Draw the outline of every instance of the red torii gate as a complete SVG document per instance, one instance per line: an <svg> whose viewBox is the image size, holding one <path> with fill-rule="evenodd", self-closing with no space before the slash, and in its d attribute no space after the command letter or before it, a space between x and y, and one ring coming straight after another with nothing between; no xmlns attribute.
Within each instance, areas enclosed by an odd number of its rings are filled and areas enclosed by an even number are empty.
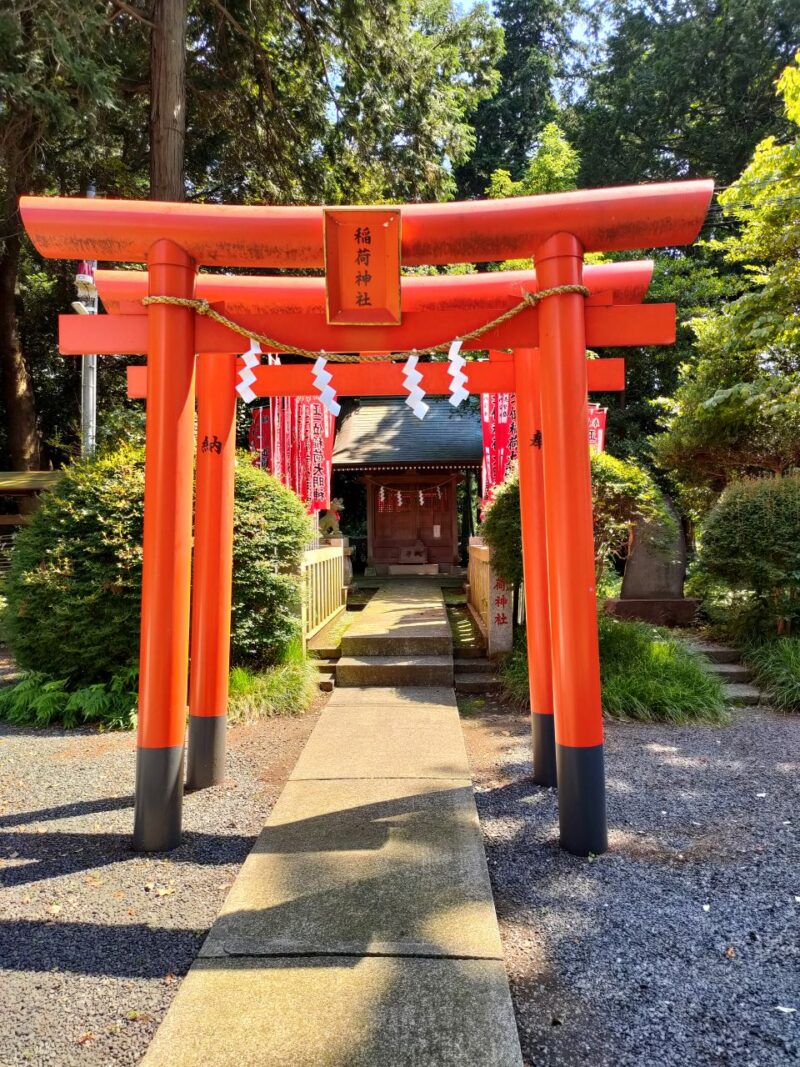
<svg viewBox="0 0 800 1067"><path fill-rule="evenodd" d="M497 362L494 392L505 367L513 366L514 387L523 411L519 429L538 427L534 397L540 395L544 510L548 546L547 581L561 846L579 854L604 851L607 843L588 448L586 444L586 345L667 343L674 338L674 308L595 306L571 287L584 285L583 252L691 243L698 234L713 190L711 181L700 181L459 204L410 205L402 208L402 260L403 264L474 262L533 256L539 287L558 291L481 338L473 347L514 347L513 364ZM139 727L134 842L140 849L170 848L179 841L188 656L195 353L204 354L242 351L229 328L196 315L194 308L155 301L144 314L63 321L61 339L62 352L147 352L147 440ZM36 247L48 257L148 262L149 292L154 297L193 299L199 263L298 269L323 267L322 208L228 207L140 202L22 198L20 210ZM311 322L311 312L290 315L286 344L338 352L382 352L433 346L474 328L459 310L455 331L452 310L420 310L419 323L408 322L400 326L343 326ZM532 502L534 466L523 457L531 443L519 449L524 517ZM523 522L525 574L537 586L531 567L534 531ZM254 391L268 396L271 373L299 368L259 368ZM281 323L276 308L262 325L277 337ZM472 312L476 326L496 317L483 306ZM295 331L313 325L313 346L304 346ZM226 360L225 393L235 380L235 359ZM344 394L342 375L358 368L335 368L335 386ZM244 311L235 321L257 332ZM471 376L471 392L488 388ZM404 303L416 287L403 284ZM486 285L470 275L457 281ZM424 280L454 284L454 278Z"/></svg>
<svg viewBox="0 0 800 1067"><path fill-rule="evenodd" d="M189 722L186 785L193 790L221 782L224 775L229 660L231 591L230 570L233 536L234 427L236 395L231 384L235 354L203 354L198 358L197 407L196 508L189 683ZM537 500L525 522L531 523L528 597L534 780L541 785L557 785L553 721L546 560L540 452L524 464L523 479ZM204 274L198 277L195 294L213 302L224 296L226 312L266 316L288 306L297 314L321 314L324 310L324 279L231 277ZM521 295L538 289L534 270L480 276L465 286L463 278L409 279L415 305L457 314L476 302L476 289L487 314ZM652 276L653 261L631 261L586 267L584 282L599 293L591 299L634 305L644 298ZM384 361L371 364L368 382L357 364L333 365L333 381L339 395L403 395L402 366ZM142 298L148 294L146 272L96 271L96 285L108 313L142 315ZM253 389L259 396L306 395L315 391L309 365L289 365L260 370ZM471 363L466 369L472 393L515 390L513 355L490 350L490 362ZM588 391L617 391L624 388L624 363L620 359L587 360ZM424 364L423 380L427 394L447 394L449 386L447 363ZM146 397L146 366L128 367L129 397ZM219 440L221 454L203 451L202 441ZM672 327L670 322L659 340L670 340ZM532 437L540 424L537 416L528 436ZM538 384L532 402L539 411Z"/></svg>

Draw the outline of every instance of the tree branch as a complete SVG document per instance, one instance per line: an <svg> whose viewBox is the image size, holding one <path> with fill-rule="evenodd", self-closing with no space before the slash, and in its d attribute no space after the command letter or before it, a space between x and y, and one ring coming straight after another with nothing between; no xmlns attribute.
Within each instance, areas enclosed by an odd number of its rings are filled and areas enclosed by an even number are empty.
<svg viewBox="0 0 800 1067"><path fill-rule="evenodd" d="M154 28L154 23L139 11L124 0L110 0L111 4L119 11L126 13L151 28Z"/></svg>

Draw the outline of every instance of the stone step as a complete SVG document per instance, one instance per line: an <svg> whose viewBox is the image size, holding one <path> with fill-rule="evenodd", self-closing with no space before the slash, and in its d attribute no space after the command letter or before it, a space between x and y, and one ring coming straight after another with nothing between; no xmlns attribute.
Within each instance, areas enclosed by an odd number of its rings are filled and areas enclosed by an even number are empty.
<svg viewBox="0 0 800 1067"><path fill-rule="evenodd" d="M485 659L486 647L478 646L470 647L470 646L454 648L454 655L457 656L458 661L465 660L480 660Z"/></svg>
<svg viewBox="0 0 800 1067"><path fill-rule="evenodd" d="M328 647L308 648L308 657L315 660L330 661L335 661L341 656L341 645Z"/></svg>
<svg viewBox="0 0 800 1067"><path fill-rule="evenodd" d="M739 706L752 706L760 704L762 700L762 695L759 689L752 685L740 683L726 683L723 687L725 699L728 703Z"/></svg>
<svg viewBox="0 0 800 1067"><path fill-rule="evenodd" d="M452 656L355 656L343 655L337 663L336 674L336 685L340 687L379 686L452 686L455 682Z"/></svg>
<svg viewBox="0 0 800 1067"><path fill-rule="evenodd" d="M738 649L732 647L720 645L710 642L695 640L688 641L690 647L693 651L701 653L714 663L725 664L737 664L740 660L740 653Z"/></svg>
<svg viewBox="0 0 800 1067"><path fill-rule="evenodd" d="M341 646L341 654L348 657L425 656L445 656L452 654L452 639L449 629L445 632L433 627L432 633L403 633L403 627L401 623L397 630L379 634L357 633L343 636Z"/></svg>
<svg viewBox="0 0 800 1067"><path fill-rule="evenodd" d="M478 673L472 674L460 674L455 677L455 688L458 693L480 693L495 692L501 690L501 682L494 674Z"/></svg>
<svg viewBox="0 0 800 1067"><path fill-rule="evenodd" d="M753 677L753 673L751 669L743 664L722 662L712 662L709 666L709 670L720 678L722 681L730 683L745 683L751 681Z"/></svg>
<svg viewBox="0 0 800 1067"><path fill-rule="evenodd" d="M489 674L495 672L495 664L485 657L477 658L466 658L462 659L462 653L460 649L457 657L454 661L454 668L456 676L460 674L474 673Z"/></svg>

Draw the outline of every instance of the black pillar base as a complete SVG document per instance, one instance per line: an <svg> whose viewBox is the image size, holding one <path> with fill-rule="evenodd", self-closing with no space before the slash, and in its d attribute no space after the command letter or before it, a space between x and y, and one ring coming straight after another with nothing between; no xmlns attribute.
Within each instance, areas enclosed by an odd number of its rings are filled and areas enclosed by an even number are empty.
<svg viewBox="0 0 800 1067"><path fill-rule="evenodd" d="M224 779L225 767L227 716L206 716L192 715L189 719L186 788L191 791L205 788L221 783Z"/></svg>
<svg viewBox="0 0 800 1067"><path fill-rule="evenodd" d="M182 745L165 748L137 748L133 846L138 851L151 852L171 850L181 843L184 749Z"/></svg>
<svg viewBox="0 0 800 1067"><path fill-rule="evenodd" d="M556 756L559 791L559 818L561 847L573 854L580 856L604 853L608 848L605 790L604 750L602 745L587 747L556 746Z"/></svg>
<svg viewBox="0 0 800 1067"><path fill-rule="evenodd" d="M553 787L557 786L556 750L554 728L554 716L550 714L531 713L531 721L533 756L533 781L539 785Z"/></svg>

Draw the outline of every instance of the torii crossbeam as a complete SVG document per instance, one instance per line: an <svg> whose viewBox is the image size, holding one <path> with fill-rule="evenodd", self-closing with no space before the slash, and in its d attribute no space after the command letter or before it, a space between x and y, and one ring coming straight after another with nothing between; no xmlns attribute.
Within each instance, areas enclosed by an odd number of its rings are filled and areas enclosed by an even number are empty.
<svg viewBox="0 0 800 1067"><path fill-rule="evenodd" d="M481 338L477 347L514 348L514 374L522 425L536 425L535 396L541 399L542 460L555 740L562 847L581 855L605 851L607 840L589 464L586 442L587 346L669 343L674 329L673 311L631 302L624 310L592 289L583 253L688 244L697 237L714 187L708 180L476 202L403 206L400 257L404 265L497 261L533 257L538 287L552 295ZM201 318L193 307L156 302L143 314L101 316L62 326L62 351L147 352L147 439L139 723L134 843L144 849L172 848L180 838L183 753L188 665L192 514L195 353L229 353L229 360L216 363L233 382L236 351L228 328ZM294 269L323 268L323 209L316 207L233 207L117 201L22 198L20 211L38 251L49 257L148 263L148 294L160 299L193 300L200 265ZM286 345L331 352L389 352L442 344L497 316L484 305L469 312L410 310L414 286L403 284L401 325L332 325L309 314L252 316L250 327ZM533 502L528 445L522 437L520 462L523 518ZM530 527L523 525L526 585L534 556ZM225 300L226 315L246 328L249 313L234 314Z"/></svg>

